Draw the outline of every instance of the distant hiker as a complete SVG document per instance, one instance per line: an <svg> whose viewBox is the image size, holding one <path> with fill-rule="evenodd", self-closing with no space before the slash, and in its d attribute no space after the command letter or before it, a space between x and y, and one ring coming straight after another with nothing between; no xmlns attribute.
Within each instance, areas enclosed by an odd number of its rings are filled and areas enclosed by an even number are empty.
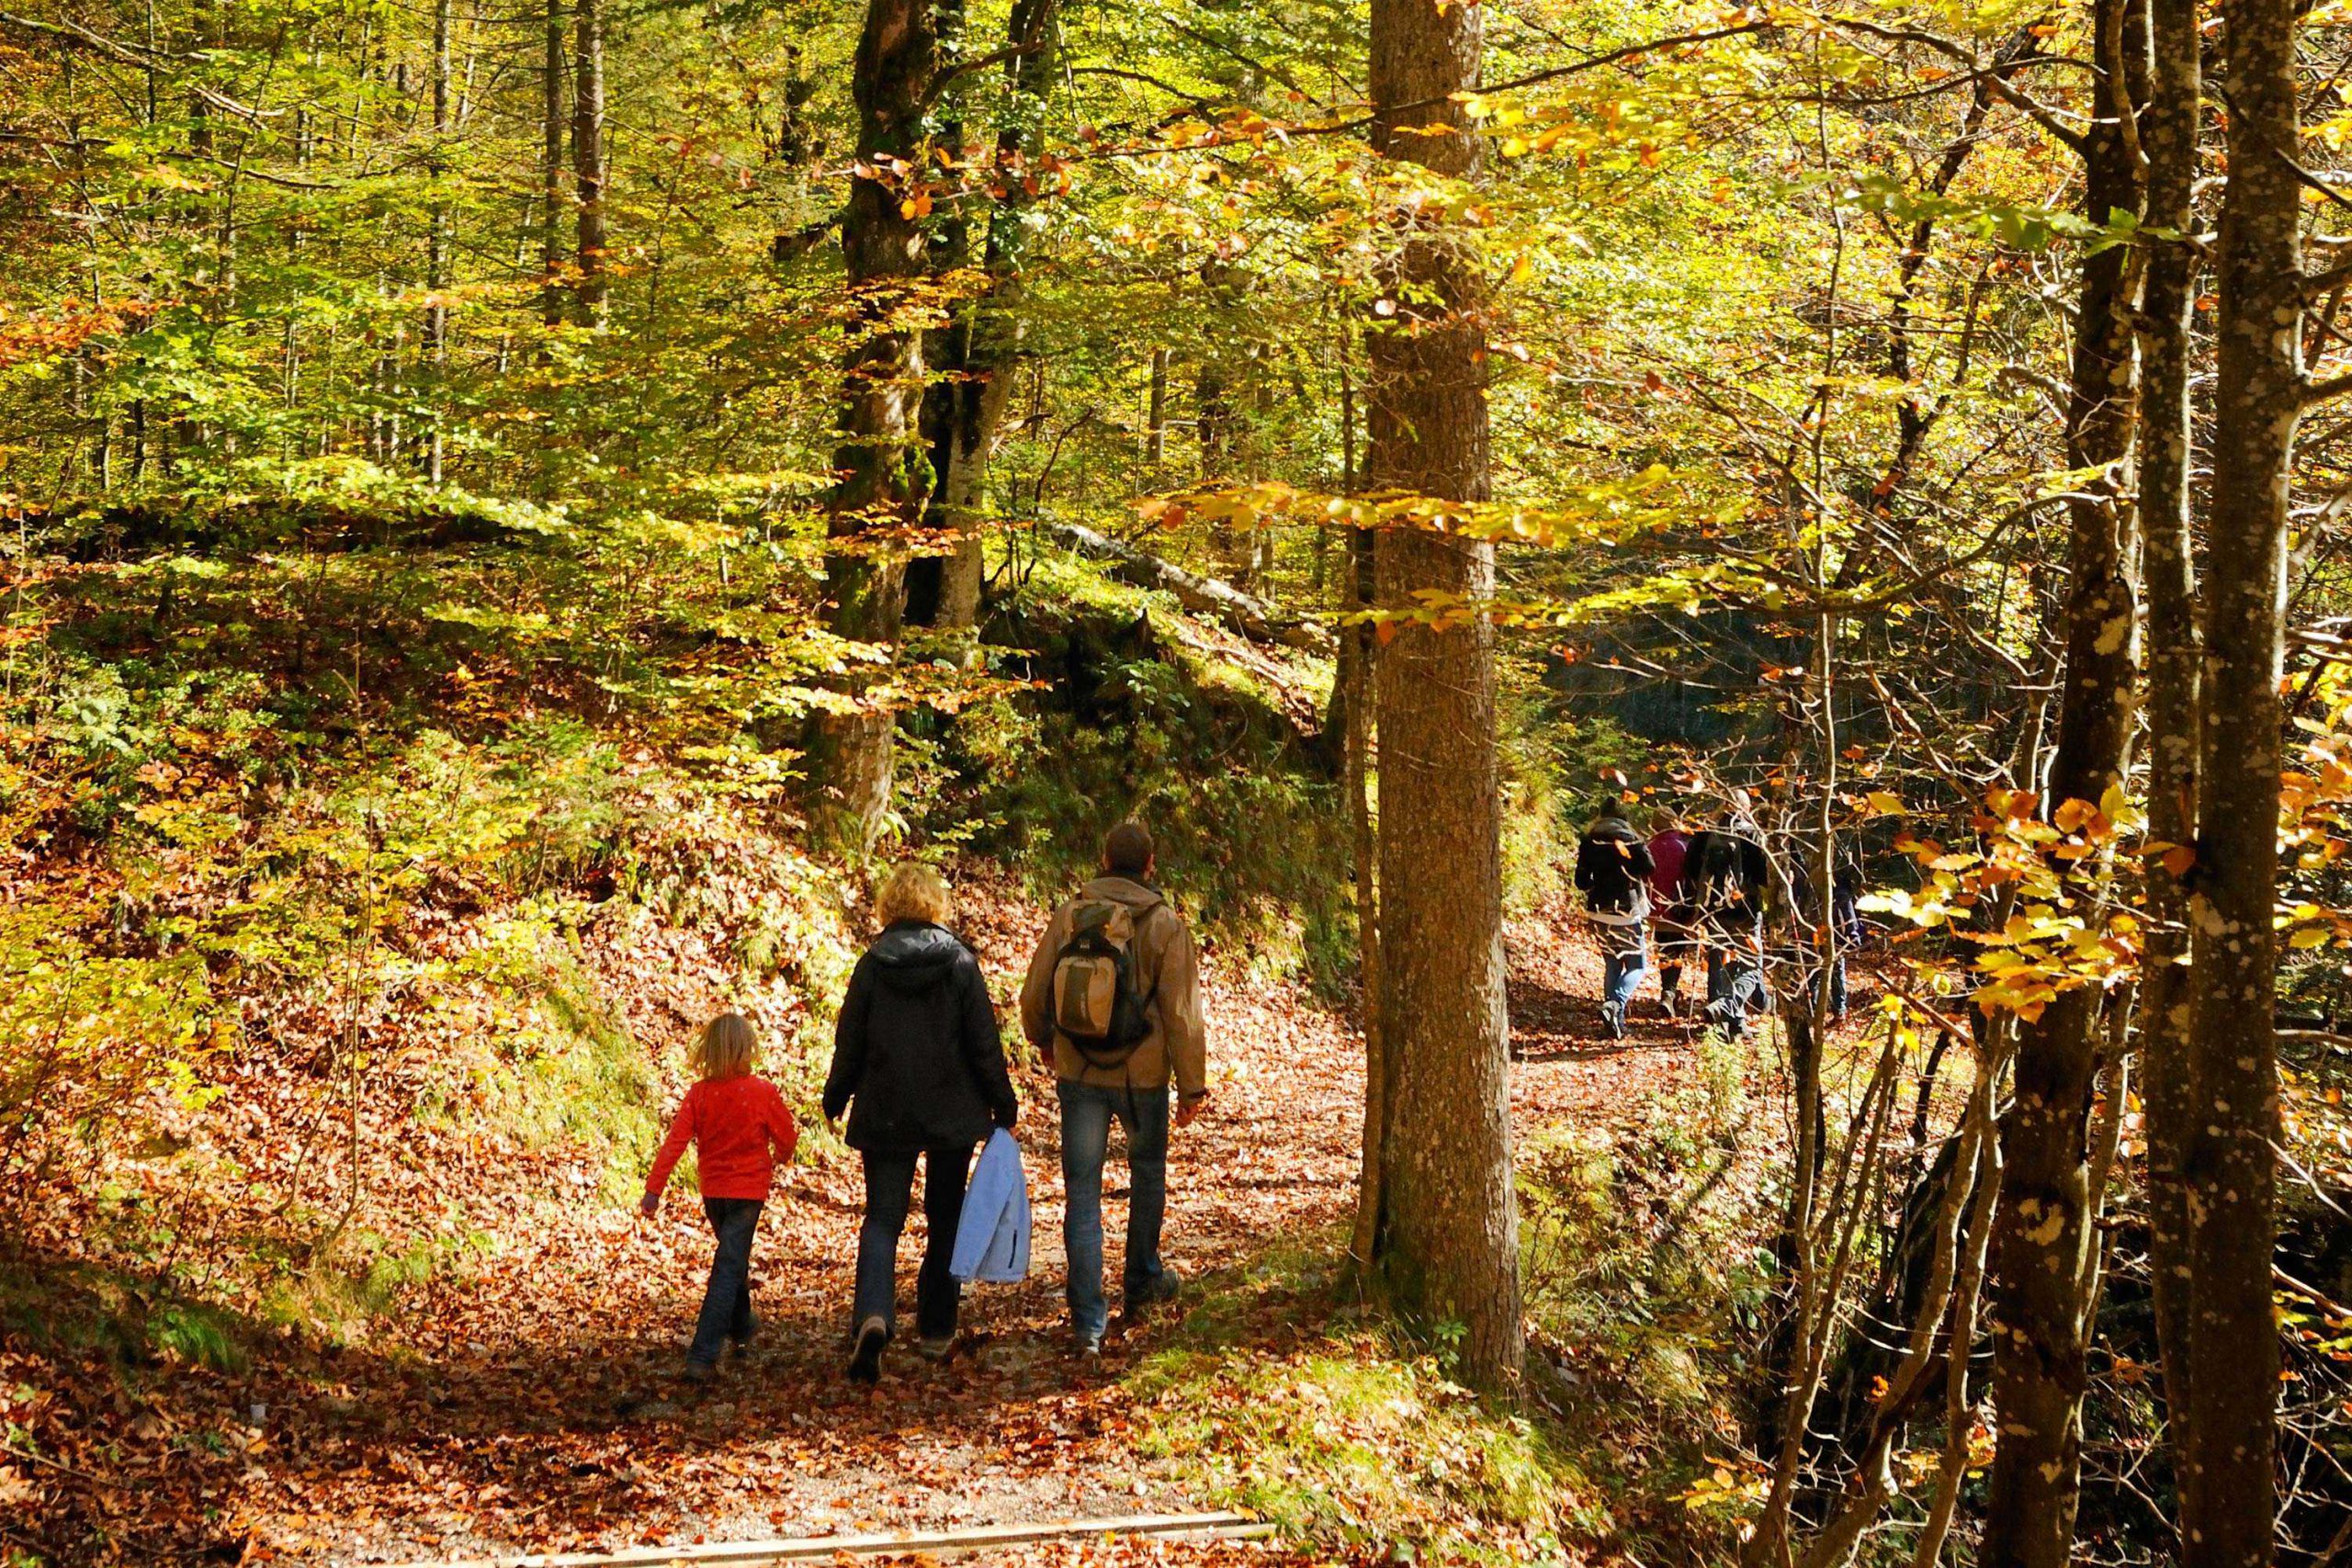
<svg viewBox="0 0 2352 1568"><path fill-rule="evenodd" d="M1124 1280L1124 1311L1132 1319L1178 1293L1179 1279L1160 1259L1171 1078L1178 1093L1174 1126L1189 1126L1207 1099L1204 1034L1193 938L1185 923L1151 884L1155 857L1152 838L1132 820L1114 828L1104 840L1101 874L1057 910L1029 967L1022 997L1023 1032L1057 1075L1067 1204L1068 1304L1076 1344L1081 1354L1098 1354L1107 1327L1101 1190L1113 1118L1126 1133L1131 1193Z"/></svg>
<svg viewBox="0 0 2352 1568"><path fill-rule="evenodd" d="M953 1346L961 1289L951 1269L973 1150L997 1128L1012 1128L1019 1114L989 992L975 956L945 926L953 917L952 896L937 872L910 862L891 872L876 895L875 915L883 927L852 973L838 1020L823 1107L830 1123L850 1110L844 1140L863 1156L866 1207L860 1230L853 1305L854 1350L847 1375L867 1384L878 1381L881 1355L895 1328L895 1271L898 1245L908 1216L918 1156L925 1167L923 1206L929 1231L917 1281L917 1326L924 1354L938 1359Z"/></svg>
<svg viewBox="0 0 2352 1568"><path fill-rule="evenodd" d="M744 1017L729 1011L712 1020L697 1036L689 1058L699 1080L689 1089L655 1158L639 1207L643 1216L653 1217L672 1171L690 1141L696 1149L698 1179L704 1210L716 1236L716 1248L704 1300L682 1373L689 1382L707 1382L727 1341L745 1348L758 1328L750 1303L750 1257L763 1206L771 1190L775 1164L791 1162L797 1137L797 1122L772 1084L751 1074L757 1048L754 1029Z"/></svg>
<svg viewBox="0 0 2352 1568"><path fill-rule="evenodd" d="M1801 861L1792 869L1792 894L1802 917L1801 934L1806 946L1806 970L1814 973L1815 964L1826 960L1828 984L1828 1018L1833 1021L1845 1016L1849 1003L1848 957L1863 939L1864 927L1860 915L1860 871L1849 855L1838 855L1827 912L1827 930L1820 929L1821 912L1813 890L1813 877Z"/></svg>
<svg viewBox="0 0 2352 1568"><path fill-rule="evenodd" d="M1581 836L1573 878L1575 886L1585 896L1587 915L1594 926L1604 959L1601 1010L1604 1031L1612 1039L1623 1037L1626 1010L1646 964L1646 921L1650 909L1648 880L1655 866L1647 845L1613 806L1607 806Z"/></svg>
<svg viewBox="0 0 2352 1568"><path fill-rule="evenodd" d="M1680 987L1684 966L1700 956L1696 912L1690 906L1684 885L1690 835L1684 829L1678 813L1663 807L1651 812L1648 848L1653 864L1649 875L1662 1009L1668 1018L1679 1015Z"/></svg>
<svg viewBox="0 0 2352 1568"><path fill-rule="evenodd" d="M1732 1039L1744 1039L1751 1014L1762 1009L1766 989L1762 965L1764 919L1770 869L1766 852L1756 840L1728 829L1713 829L1694 835L1688 848L1683 876L1707 952L1708 998L1704 1018Z"/></svg>

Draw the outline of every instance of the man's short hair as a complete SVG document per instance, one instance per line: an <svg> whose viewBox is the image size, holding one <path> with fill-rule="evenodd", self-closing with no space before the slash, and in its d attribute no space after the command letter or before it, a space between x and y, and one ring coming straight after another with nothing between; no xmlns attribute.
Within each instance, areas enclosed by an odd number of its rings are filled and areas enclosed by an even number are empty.
<svg viewBox="0 0 2352 1568"><path fill-rule="evenodd" d="M1128 819L1117 825L1105 835L1102 852L1105 868L1114 874L1132 876L1143 874L1150 867L1155 853L1151 834L1139 823Z"/></svg>

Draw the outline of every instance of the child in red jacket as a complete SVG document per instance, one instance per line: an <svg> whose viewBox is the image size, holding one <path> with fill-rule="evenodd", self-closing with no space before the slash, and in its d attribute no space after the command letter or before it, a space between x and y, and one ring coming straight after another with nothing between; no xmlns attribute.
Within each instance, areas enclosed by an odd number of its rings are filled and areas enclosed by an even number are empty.
<svg viewBox="0 0 2352 1568"><path fill-rule="evenodd" d="M718 1240L703 1305L683 1371L688 1382L707 1382L727 1339L746 1346L757 1327L751 1308L749 1265L752 1242L776 1162L790 1162L797 1142L797 1123L774 1086L751 1073L757 1041L749 1021L730 1011L713 1020L699 1035L689 1058L700 1079L688 1091L653 1164L640 1205L641 1214L653 1217L668 1178L690 1140L696 1145L703 1207Z"/></svg>

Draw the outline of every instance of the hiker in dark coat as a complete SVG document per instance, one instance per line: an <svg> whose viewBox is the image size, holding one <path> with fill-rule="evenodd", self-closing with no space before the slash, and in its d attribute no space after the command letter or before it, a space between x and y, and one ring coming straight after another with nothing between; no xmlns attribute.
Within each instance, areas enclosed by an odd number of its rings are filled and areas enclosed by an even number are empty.
<svg viewBox="0 0 2352 1568"><path fill-rule="evenodd" d="M1019 1113L985 979L971 952L945 928L953 903L944 882L929 867L911 862L894 870L876 897L876 914L886 926L855 967L842 1006L823 1103L829 1122L850 1111L844 1140L863 1155L866 1208L860 1231L853 1315L855 1347L848 1374L857 1382L877 1381L881 1352L895 1329L895 1253L910 1209L917 1156L925 1164L924 1208L929 1231L917 1286L917 1323L924 1353L937 1359L947 1352L956 1330L961 1287L949 1271L972 1154L995 1126L1012 1127Z"/></svg>
<svg viewBox="0 0 2352 1568"><path fill-rule="evenodd" d="M1604 1030L1611 1038L1623 1038L1628 1005L1646 965L1646 921L1649 912L1649 878L1655 866L1649 849L1637 832L1611 807L1606 807L1580 838L1573 884L1585 897L1586 911L1600 942L1603 959L1602 1017Z"/></svg>
<svg viewBox="0 0 2352 1568"><path fill-rule="evenodd" d="M1755 840L1725 829L1710 829L1693 836L1687 854L1684 879L1707 949L1708 1000L1703 1017L1733 1039L1745 1038L1751 1014L1762 1010L1766 988L1762 966L1765 909L1771 866L1764 850Z"/></svg>
<svg viewBox="0 0 2352 1568"><path fill-rule="evenodd" d="M1822 916L1808 867L1800 863L1792 871L1792 890L1795 906L1801 913L1812 960L1827 967L1829 1020L1843 1019L1849 1008L1848 956L1861 943L1865 931L1859 909L1861 872L1849 855L1838 855L1825 931L1819 924Z"/></svg>

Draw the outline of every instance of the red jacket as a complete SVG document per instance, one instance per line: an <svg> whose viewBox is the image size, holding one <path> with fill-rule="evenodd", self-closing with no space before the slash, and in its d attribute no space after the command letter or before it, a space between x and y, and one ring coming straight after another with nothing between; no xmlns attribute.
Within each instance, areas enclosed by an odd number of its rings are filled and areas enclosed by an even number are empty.
<svg viewBox="0 0 2352 1568"><path fill-rule="evenodd" d="M769 1195L775 1163L791 1161L797 1136L797 1122L773 1085L754 1076L700 1080L689 1089L657 1155L647 1183L648 1195L659 1196L690 1140L696 1145L701 1195L706 1198L764 1199Z"/></svg>

